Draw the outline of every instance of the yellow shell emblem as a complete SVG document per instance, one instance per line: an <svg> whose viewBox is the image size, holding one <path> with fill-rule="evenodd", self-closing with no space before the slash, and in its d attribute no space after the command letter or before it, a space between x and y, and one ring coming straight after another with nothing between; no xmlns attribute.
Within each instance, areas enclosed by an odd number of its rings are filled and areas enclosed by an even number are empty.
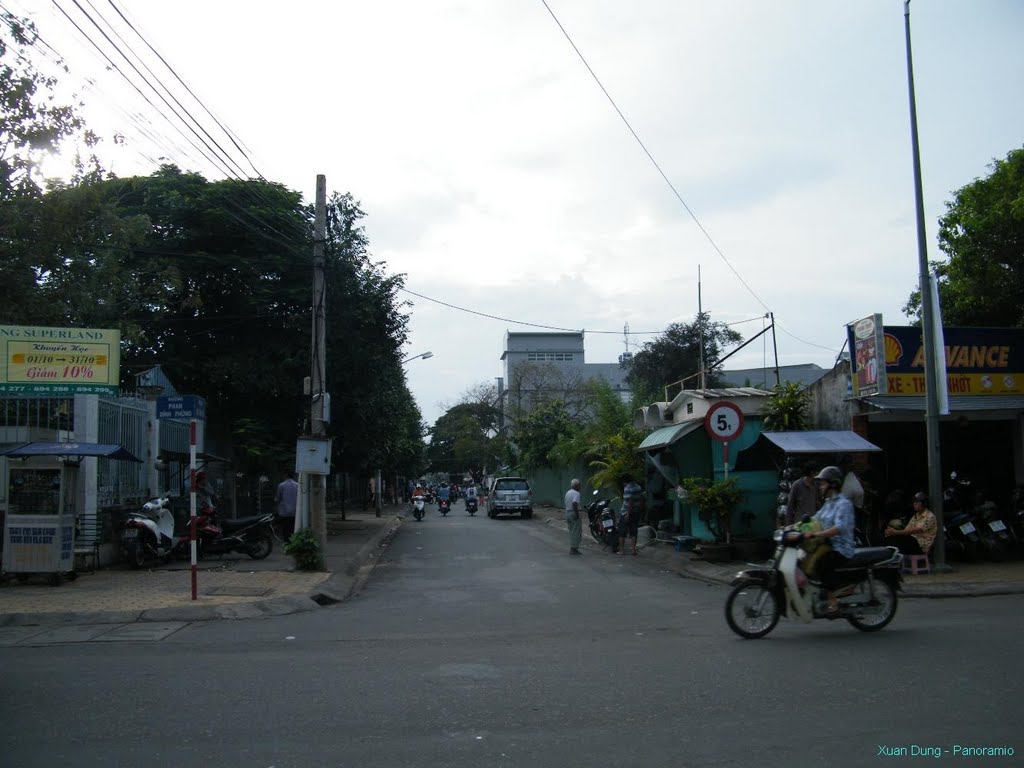
<svg viewBox="0 0 1024 768"><path fill-rule="evenodd" d="M887 332L884 336L884 346L885 362L887 366L897 364L903 355L903 348L899 341Z"/></svg>

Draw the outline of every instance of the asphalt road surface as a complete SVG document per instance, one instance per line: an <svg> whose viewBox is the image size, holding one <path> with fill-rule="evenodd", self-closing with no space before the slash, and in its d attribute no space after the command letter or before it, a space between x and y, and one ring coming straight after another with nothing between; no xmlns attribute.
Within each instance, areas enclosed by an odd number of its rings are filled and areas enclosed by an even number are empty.
<svg viewBox="0 0 1024 768"><path fill-rule="evenodd" d="M1019 679L1024 597L902 601L894 622L880 633L863 634L841 621L803 625L784 620L768 638L745 642L729 632L722 615L727 589L682 579L643 559L591 551L570 558L564 534L536 520L469 518L460 506L446 519L432 511L425 522L406 521L360 594L346 603L313 612L271 619L175 625L94 643L82 627L52 641L0 646L0 766L254 767L395 766L892 766L923 758L982 767L1021 764L1024 751ZM964 756L963 749L999 749L1000 755Z"/></svg>

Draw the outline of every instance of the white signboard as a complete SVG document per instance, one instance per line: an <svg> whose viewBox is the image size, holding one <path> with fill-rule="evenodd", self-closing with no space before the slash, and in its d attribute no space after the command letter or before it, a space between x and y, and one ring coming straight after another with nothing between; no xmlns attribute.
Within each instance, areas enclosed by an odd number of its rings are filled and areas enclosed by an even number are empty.
<svg viewBox="0 0 1024 768"><path fill-rule="evenodd" d="M73 570L74 546L74 521L72 515L27 515L9 514L6 518L4 528L3 571L15 573L47 573L68 572Z"/></svg>

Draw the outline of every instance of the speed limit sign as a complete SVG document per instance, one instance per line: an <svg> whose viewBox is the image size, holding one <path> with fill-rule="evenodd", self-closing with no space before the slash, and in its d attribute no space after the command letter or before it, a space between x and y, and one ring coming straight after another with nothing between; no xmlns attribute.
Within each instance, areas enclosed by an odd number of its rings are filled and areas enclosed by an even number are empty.
<svg viewBox="0 0 1024 768"><path fill-rule="evenodd" d="M735 438L742 432L744 425L744 417L740 408L732 402L718 402L711 406L705 418L705 428L711 438L720 441L726 442Z"/></svg>

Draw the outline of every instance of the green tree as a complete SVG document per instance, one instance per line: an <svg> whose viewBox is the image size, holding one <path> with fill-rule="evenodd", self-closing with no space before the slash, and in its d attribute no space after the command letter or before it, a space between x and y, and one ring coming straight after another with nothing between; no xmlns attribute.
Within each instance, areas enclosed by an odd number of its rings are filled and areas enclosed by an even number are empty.
<svg viewBox="0 0 1024 768"><path fill-rule="evenodd" d="M44 273L33 246L46 226L53 227L54 223L46 220L41 210L42 190L38 167L44 154L58 150L63 142L85 134L84 123L76 112L80 104L60 104L56 96L57 78L43 74L31 63L40 38L34 24L3 10L0 14L0 306L4 307L7 318L20 317L10 310L29 296L34 296L36 285ZM93 144L91 133L87 139Z"/></svg>
<svg viewBox="0 0 1024 768"><path fill-rule="evenodd" d="M30 257L36 276L8 310L21 321L121 328L123 341L122 366L127 374L161 363L180 390L205 396L210 403L208 427L212 436L233 436L240 447L242 470L273 470L294 451L295 438L304 431L309 405L302 393L302 379L310 374L310 351L313 212L296 193L266 181L209 180L167 165L148 177L86 181L49 191L41 202L44 212L61 226L38 230L36 240L18 246ZM329 203L325 264L327 341L325 382L333 398L334 464L353 473L381 467L387 473L412 474L422 462L422 424L400 363L408 319L397 296L403 281L369 260L365 235L359 223L364 214L350 196L333 195Z"/></svg>
<svg viewBox="0 0 1024 768"><path fill-rule="evenodd" d="M742 340L742 335L722 323L711 321L708 313L701 313L690 323L674 323L667 328L663 336L644 344L643 348L633 356L628 379L635 394L646 402L663 399L665 386L699 373L701 356L701 337L703 332L704 363L708 377L708 387L714 387L722 370L721 365L716 363L722 355L725 348ZM686 383L685 388L699 387L699 378L691 378Z"/></svg>
<svg viewBox="0 0 1024 768"><path fill-rule="evenodd" d="M564 402L556 399L543 402L525 414L518 422L513 438L519 453L519 466L526 471L553 466L552 452L561 441L570 440L579 430L578 422L571 417Z"/></svg>
<svg viewBox="0 0 1024 768"><path fill-rule="evenodd" d="M445 474L469 472L477 482L481 482L485 468L491 471L498 466L502 455L504 438L496 435L499 415L495 399L481 389L479 400L465 400L449 408L435 423L430 432L431 439L427 451L428 464L431 471Z"/></svg>
<svg viewBox="0 0 1024 768"><path fill-rule="evenodd" d="M794 431L803 430L808 427L808 412L810 404L810 392L795 382L786 382L774 387L763 407L763 428L768 431Z"/></svg>
<svg viewBox="0 0 1024 768"><path fill-rule="evenodd" d="M939 294L944 324L955 326L1024 327L1024 148L1010 151L1005 160L994 160L991 175L965 186L955 192L953 200L946 203L946 214L939 219L939 246L948 260L931 263L939 275ZM920 320L921 298L919 289L912 293L902 311Z"/></svg>

